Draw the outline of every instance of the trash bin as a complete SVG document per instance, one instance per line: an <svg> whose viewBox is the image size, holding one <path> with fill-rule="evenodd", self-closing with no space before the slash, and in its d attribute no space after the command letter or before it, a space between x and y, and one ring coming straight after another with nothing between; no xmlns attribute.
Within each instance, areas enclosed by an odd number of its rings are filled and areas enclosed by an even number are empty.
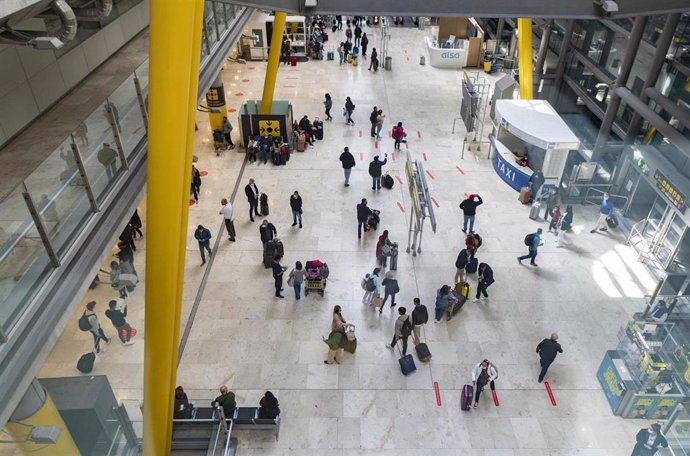
<svg viewBox="0 0 690 456"><path fill-rule="evenodd" d="M384 69L390 71L392 68L392 57L388 56L384 58L386 59L385 60Z"/></svg>

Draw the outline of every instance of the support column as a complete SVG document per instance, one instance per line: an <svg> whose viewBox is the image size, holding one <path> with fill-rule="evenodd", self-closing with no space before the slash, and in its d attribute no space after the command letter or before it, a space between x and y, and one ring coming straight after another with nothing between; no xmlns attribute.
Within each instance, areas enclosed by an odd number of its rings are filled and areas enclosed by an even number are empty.
<svg viewBox="0 0 690 456"><path fill-rule="evenodd" d="M223 130L223 118L227 116L227 109L224 88L222 80L219 74L207 92L206 99L207 104L210 109L209 114L210 125L212 130L218 129Z"/></svg>
<svg viewBox="0 0 690 456"><path fill-rule="evenodd" d="M646 90L649 87L654 87L656 83L667 53L680 19L680 13L668 14L664 28L660 37L657 42L655 53L639 97L642 102L647 104L649 100ZM642 118L639 113L635 112L629 126L624 142L626 145L632 144L637 136L642 125Z"/></svg>
<svg viewBox="0 0 690 456"><path fill-rule="evenodd" d="M502 17L498 19L496 34L496 47L494 51L496 53L500 53L501 38L503 30L505 23L505 18Z"/></svg>
<svg viewBox="0 0 690 456"><path fill-rule="evenodd" d="M538 79L541 79L544 72L544 66L546 58L548 51L548 45L553 25L553 21L551 18L544 27L542 34L538 56L536 66L536 71Z"/></svg>
<svg viewBox="0 0 690 456"><path fill-rule="evenodd" d="M144 397L144 455L169 456L179 331L179 327L187 230L192 151L189 145L189 136L193 130L196 108L203 10L203 0L150 0L149 126L148 135L147 231L146 272L147 276L145 322Z"/></svg>
<svg viewBox="0 0 690 456"><path fill-rule="evenodd" d="M556 71L556 85L560 85L564 73L567 55L569 52L570 45L574 28L574 20L570 18L567 22L566 28L561 46L559 51L558 60Z"/></svg>
<svg viewBox="0 0 690 456"><path fill-rule="evenodd" d="M286 13L276 11L275 14L268 59L260 110L260 114L265 115L270 114L271 110L275 86L280 60L280 54L282 43L283 34L285 30L286 17Z"/></svg>
<svg viewBox="0 0 690 456"><path fill-rule="evenodd" d="M77 456L81 454L59 412L47 391L41 386L39 380L34 379L7 423L5 428L12 438L17 441L17 445L23 454L34 456L60 456L64 455ZM30 440L33 431L39 428L52 429L57 436L54 443L34 442Z"/></svg>
<svg viewBox="0 0 690 456"><path fill-rule="evenodd" d="M635 19L628 41L625 53L614 82L614 87L621 87L626 85L632 68L647 21L647 16L640 16ZM590 161L599 161L607 142L620 105L621 98L613 90L600 128Z"/></svg>
<svg viewBox="0 0 690 456"><path fill-rule="evenodd" d="M520 94L520 99L533 99L533 78L532 55L532 22L531 18L518 18L518 47Z"/></svg>

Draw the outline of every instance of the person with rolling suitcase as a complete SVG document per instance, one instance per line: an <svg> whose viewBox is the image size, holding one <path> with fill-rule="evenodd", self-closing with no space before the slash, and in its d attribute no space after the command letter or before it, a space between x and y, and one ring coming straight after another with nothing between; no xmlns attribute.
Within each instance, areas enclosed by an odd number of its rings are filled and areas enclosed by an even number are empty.
<svg viewBox="0 0 690 456"><path fill-rule="evenodd" d="M486 299L489 297L487 291L486 291L490 285L494 283L493 271L491 267L486 263L480 263L478 267L478 279L476 295L475 299L473 299L473 302L477 302L481 299Z"/></svg>
<svg viewBox="0 0 690 456"><path fill-rule="evenodd" d="M245 194L247 197L249 204L249 210L250 220L254 223L254 215L258 216L256 217L263 215L258 212L259 192L258 188L253 178L249 178L249 182L245 187Z"/></svg>
<svg viewBox="0 0 690 456"><path fill-rule="evenodd" d="M266 247L269 241L273 240L276 235L277 237L277 231L274 225L266 219L264 219L261 224L259 228L260 236L261 241L264 247L264 252L266 249Z"/></svg>
<svg viewBox="0 0 690 456"><path fill-rule="evenodd" d="M449 306L450 294L450 287L447 285L443 285L437 292L435 304L435 323L440 323Z"/></svg>
<svg viewBox="0 0 690 456"><path fill-rule="evenodd" d="M406 315L406 307L400 307L398 310L399 315L395 323L393 339L390 344L385 346L392 350L400 339L402 342L402 354L404 357L407 353L408 341L409 336L412 334L413 323L410 315Z"/></svg>
<svg viewBox="0 0 690 456"><path fill-rule="evenodd" d="M373 161L370 162L368 171L370 176L372 177L372 190L380 190L381 186L382 166L387 163L387 154L386 154L383 162L380 161L378 155L374 156Z"/></svg>
<svg viewBox="0 0 690 456"><path fill-rule="evenodd" d="M613 204L610 200L610 196L608 192L606 192L603 197L601 202L600 209L600 213L596 225L589 233L594 233L598 230L603 231L608 231L607 225L618 224L608 220L613 217L613 212L614 208Z"/></svg>
<svg viewBox="0 0 690 456"><path fill-rule="evenodd" d="M420 333L423 325L427 324L429 317L428 311L425 305L423 305L418 297L413 299L414 307L411 315L413 323L413 331L412 335L415 346L421 343Z"/></svg>
<svg viewBox="0 0 690 456"><path fill-rule="evenodd" d="M460 283L465 281L465 276L466 268L471 259L471 251L468 249L462 249L459 253L455 263L456 268L456 272L455 276L454 283Z"/></svg>
<svg viewBox="0 0 690 456"><path fill-rule="evenodd" d="M96 305L96 301L92 301L86 304L86 310L80 318L78 322L79 329L86 332L87 331L91 332L94 342L94 349L96 353L101 353L100 344L100 340L105 340L106 344L110 343L110 339L105 335L103 330L95 313L94 309Z"/></svg>
<svg viewBox="0 0 690 456"><path fill-rule="evenodd" d="M488 384L491 390L495 392L495 381L498 375L497 369L489 360L485 359L476 365L472 370L472 381L475 389L474 408L478 408L478 403L481 393Z"/></svg>

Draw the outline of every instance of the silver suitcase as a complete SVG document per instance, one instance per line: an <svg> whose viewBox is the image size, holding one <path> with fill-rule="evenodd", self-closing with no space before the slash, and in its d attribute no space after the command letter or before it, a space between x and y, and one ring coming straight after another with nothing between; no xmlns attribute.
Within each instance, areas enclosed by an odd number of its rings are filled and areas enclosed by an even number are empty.
<svg viewBox="0 0 690 456"><path fill-rule="evenodd" d="M538 200L532 204L530 209L529 218L533 220L537 220L538 218L541 204Z"/></svg>

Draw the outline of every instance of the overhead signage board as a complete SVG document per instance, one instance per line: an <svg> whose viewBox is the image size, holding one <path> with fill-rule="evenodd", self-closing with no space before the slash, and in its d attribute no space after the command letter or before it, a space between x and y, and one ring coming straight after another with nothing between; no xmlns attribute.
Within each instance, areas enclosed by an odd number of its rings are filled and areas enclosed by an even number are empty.
<svg viewBox="0 0 690 456"><path fill-rule="evenodd" d="M657 183L657 187L661 192L671 203L676 209L682 213L684 213L686 209L686 197L663 173L658 170L656 170L654 174L654 178Z"/></svg>

